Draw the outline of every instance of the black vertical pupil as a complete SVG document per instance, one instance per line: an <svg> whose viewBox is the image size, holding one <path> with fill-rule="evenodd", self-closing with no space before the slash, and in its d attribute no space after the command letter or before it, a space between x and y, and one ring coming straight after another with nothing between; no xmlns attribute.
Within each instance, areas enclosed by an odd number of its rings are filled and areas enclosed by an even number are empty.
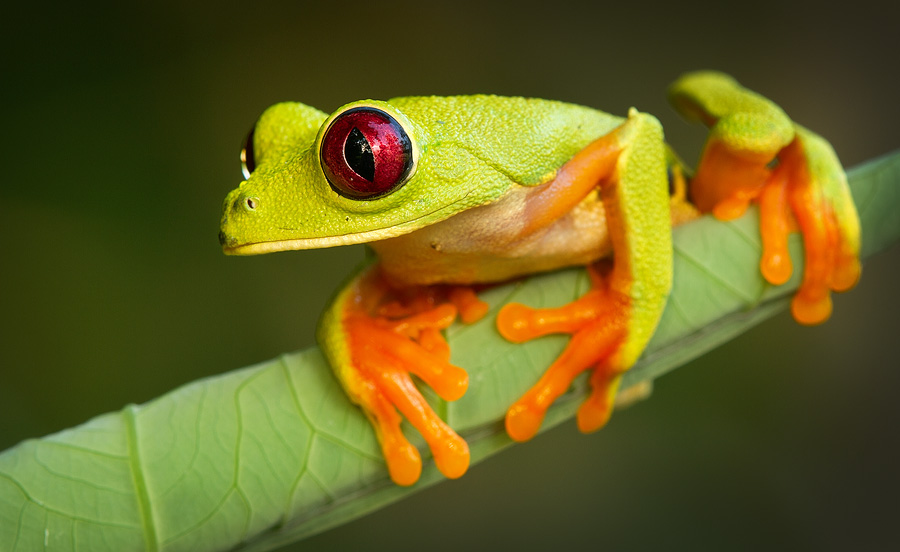
<svg viewBox="0 0 900 552"><path fill-rule="evenodd" d="M359 129L354 127L348 135L344 145L344 155L347 162L348 166L360 176L370 182L374 181L375 171L375 161L371 146L367 139Z"/></svg>

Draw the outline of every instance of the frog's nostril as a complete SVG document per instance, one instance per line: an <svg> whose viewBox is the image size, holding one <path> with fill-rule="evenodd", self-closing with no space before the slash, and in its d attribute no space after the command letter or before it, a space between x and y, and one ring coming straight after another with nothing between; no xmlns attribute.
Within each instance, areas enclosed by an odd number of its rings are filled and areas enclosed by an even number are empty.
<svg viewBox="0 0 900 552"><path fill-rule="evenodd" d="M218 237L220 245L224 246L226 243L228 239L226 234L222 231L220 231L218 235Z"/></svg>

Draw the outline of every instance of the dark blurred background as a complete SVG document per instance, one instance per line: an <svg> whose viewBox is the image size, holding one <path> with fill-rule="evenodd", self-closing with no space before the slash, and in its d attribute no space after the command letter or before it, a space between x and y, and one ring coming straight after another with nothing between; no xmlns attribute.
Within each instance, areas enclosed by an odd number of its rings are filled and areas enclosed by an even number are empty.
<svg viewBox="0 0 900 552"><path fill-rule="evenodd" d="M682 123L665 103L664 87L686 69L719 68L780 103L793 118L829 138L848 167L900 147L897 8L873 2L792 4L762 0L725 7L724 2L517 2L161 2L93 2L21 3L4 8L2 45L0 230L3 244L0 345L0 448L65 428L132 402L145 402L183 383L313 345L314 321L337 282L364 256L361 247L244 258L225 258L215 240L222 199L240 180L238 153L244 136L264 107L281 100L300 100L328 111L353 99L416 94L500 93L567 100L622 114L632 105L657 115L685 159L696 159L705 131ZM321 550L594 547L688 549L878 549L893 544L898 513L898 331L900 250L896 247L867 263L859 288L837 299L833 320L817 328L800 328L784 314L659 381L652 399L616 415L607 429L587 438L570 423L476 466L462 480L448 483L297 545Z"/></svg>

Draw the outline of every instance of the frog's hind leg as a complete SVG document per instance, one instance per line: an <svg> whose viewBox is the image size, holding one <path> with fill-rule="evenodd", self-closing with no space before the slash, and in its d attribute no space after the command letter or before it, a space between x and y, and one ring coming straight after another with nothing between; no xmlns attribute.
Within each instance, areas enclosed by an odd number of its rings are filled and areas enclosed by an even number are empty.
<svg viewBox="0 0 900 552"><path fill-rule="evenodd" d="M589 145L559 170L555 179L536 192L544 212L562 211L560 205L575 203L589 191L599 187L614 255L612 264L604 261L589 268L592 281L592 289L573 303L555 309L535 309L517 304L506 305L498 315L498 329L509 341L520 342L551 333L567 333L573 336L564 351L534 386L508 409L505 427L512 438L519 441L527 440L537 433L548 408L566 390L577 375L591 369L592 393L578 411L578 426L583 431L599 430L609 418L621 376L635 362L653 333L663 310L671 285L672 256L669 206L665 156L660 125L652 116L632 111L624 125Z"/></svg>
<svg viewBox="0 0 900 552"><path fill-rule="evenodd" d="M785 283L791 276L792 266L787 247L787 238L796 220L804 239L806 260L803 281L792 303L792 313L797 321L810 325L826 320L831 312L830 292L848 290L859 279L860 267L858 258L860 242L859 221L840 162L828 142L810 131L793 123L776 104L742 87L728 76L712 72L699 72L683 76L670 88L670 98L683 115L703 121L711 130L695 176L691 183L691 196L698 208L726 221L741 216L751 201L759 202L761 235L763 247L760 269L767 281L777 285Z"/></svg>

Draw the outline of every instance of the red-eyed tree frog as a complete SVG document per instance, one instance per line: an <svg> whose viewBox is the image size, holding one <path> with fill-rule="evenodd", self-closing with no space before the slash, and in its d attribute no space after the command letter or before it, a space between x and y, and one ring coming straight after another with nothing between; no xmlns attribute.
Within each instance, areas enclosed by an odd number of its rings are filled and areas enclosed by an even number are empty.
<svg viewBox="0 0 900 552"><path fill-rule="evenodd" d="M405 439L400 426L404 417L423 435L441 472L450 479L463 475L469 464L468 444L427 405L412 375L448 401L464 395L469 384L464 367L453 366L442 331L458 317L470 323L487 313L473 287L573 265L588 266L593 288L569 306L542 310L509 303L497 315L497 328L509 341L520 342L551 333L572 334L567 348L533 387L507 410L505 425L511 438L522 442L537 434L547 409L581 371L590 370L592 391L579 410L576 421L583 432L597 430L608 420L620 377L640 357L662 314L672 282L671 227L708 212L723 220L740 216L751 202L759 203L763 249L760 271L771 284L783 284L793 272L785 240L797 226L804 237L806 261L802 284L791 303L794 318L805 325L823 322L831 313L830 291L850 289L859 277L860 226L840 162L827 141L791 121L778 106L718 72L687 73L670 87L670 99L683 114L712 128L695 173L690 172L666 146L656 118L633 109L624 118L559 101L499 96L411 97L349 103L330 115L299 103L278 103L262 113L242 152L245 180L225 198L220 239L226 253L236 255L369 243L379 260L357 275L340 291L319 322L318 342L345 390L371 421L394 482L409 486L419 479L422 464L418 450Z"/></svg>

